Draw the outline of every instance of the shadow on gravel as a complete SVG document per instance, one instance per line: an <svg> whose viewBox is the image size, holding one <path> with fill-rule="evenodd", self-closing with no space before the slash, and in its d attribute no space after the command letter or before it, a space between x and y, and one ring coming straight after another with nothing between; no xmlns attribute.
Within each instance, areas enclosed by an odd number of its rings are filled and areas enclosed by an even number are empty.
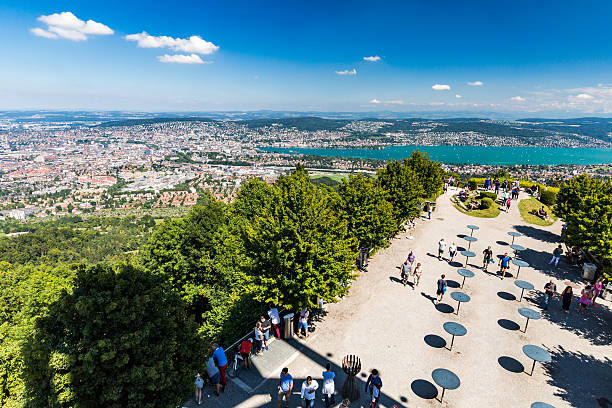
<svg viewBox="0 0 612 408"><path fill-rule="evenodd" d="M498 358L498 362L505 370L516 373L521 373L525 371L525 368L522 363L515 359L511 357L506 356L502 356Z"/></svg>
<svg viewBox="0 0 612 408"><path fill-rule="evenodd" d="M423 292L421 292L421 295L432 302L432 304L436 304L435 303L436 298L430 295L426 294Z"/></svg>
<svg viewBox="0 0 612 408"><path fill-rule="evenodd" d="M505 300L512 301L516 300L516 296L510 293L504 291L501 291L497 292L498 297L499 297Z"/></svg>
<svg viewBox="0 0 612 408"><path fill-rule="evenodd" d="M457 234L456 236L461 239L462 239L466 236L468 235L465 234Z"/></svg>
<svg viewBox="0 0 612 408"><path fill-rule="evenodd" d="M499 240L495 242L498 243L496 244L503 246L508 246L509 244L508 242Z"/></svg>
<svg viewBox="0 0 612 408"><path fill-rule="evenodd" d="M580 269L576 266L567 264L563 260L566 258L562 258L557 267L554 267L548 263L551 259L551 255L550 251L538 251L528 248L525 250L520 252L520 257L516 257L529 263L532 268L539 270L552 278L559 280L568 280L575 283L580 283L584 282L580 274ZM554 249L551 245L551 251ZM559 282L557 284L559 287Z"/></svg>
<svg viewBox="0 0 612 408"><path fill-rule="evenodd" d="M426 335L424 338L425 343L431 347L436 348L442 348L446 347L446 340L444 340L441 336L429 334L431 335Z"/></svg>
<svg viewBox="0 0 612 408"><path fill-rule="evenodd" d="M555 350L551 350L552 363L542 364L547 375L547 383L557 388L555 395L566 401L571 406L587 408L611 407L612 395L612 359L605 357L598 359L591 355L584 354L580 352L572 352L560 346Z"/></svg>
<svg viewBox="0 0 612 408"><path fill-rule="evenodd" d="M421 379L417 379L411 383L411 389L415 395L421 398L426 399L433 399L437 397L438 393L437 387L429 381Z"/></svg>
<svg viewBox="0 0 612 408"><path fill-rule="evenodd" d="M447 286L450 288L459 288L460 286L461 285L457 282L453 280L446 280L447 282Z"/></svg>
<svg viewBox="0 0 612 408"><path fill-rule="evenodd" d="M447 304L443 303L438 303L440 304L436 304L435 308L440 312L449 314L454 312L455 309L451 306Z"/></svg>
<svg viewBox="0 0 612 408"><path fill-rule="evenodd" d="M453 261L449 262L449 265L455 268L461 268L463 264L460 262L456 261Z"/></svg>
<svg viewBox="0 0 612 408"><path fill-rule="evenodd" d="M553 233L549 231L534 227L525 225L515 225L514 228L516 231L524 235L544 242L551 243L557 243L562 241L560 235Z"/></svg>
<svg viewBox="0 0 612 408"><path fill-rule="evenodd" d="M520 329L520 327L516 322L506 319L499 319L497 322L499 326L507 330L516 331Z"/></svg>

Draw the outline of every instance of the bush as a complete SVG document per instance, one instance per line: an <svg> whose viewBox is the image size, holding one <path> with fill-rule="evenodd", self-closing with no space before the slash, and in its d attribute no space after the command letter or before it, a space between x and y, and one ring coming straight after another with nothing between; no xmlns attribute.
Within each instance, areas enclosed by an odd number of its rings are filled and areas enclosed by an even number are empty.
<svg viewBox="0 0 612 408"><path fill-rule="evenodd" d="M491 198L487 197L486 197L481 200L481 209L488 209L492 207L494 203L494 202Z"/></svg>
<svg viewBox="0 0 612 408"><path fill-rule="evenodd" d="M555 204L557 196L557 193L553 191L552 192L550 188L549 189L540 191L540 195L539 200L544 204L548 206L551 206Z"/></svg>
<svg viewBox="0 0 612 408"><path fill-rule="evenodd" d="M483 191L483 192L480 193L480 199L489 198L494 201L497 199L497 195L495 194L496 193Z"/></svg>
<svg viewBox="0 0 612 408"><path fill-rule="evenodd" d="M477 183L477 181L473 179L469 179L471 180L468 180L468 186L470 189L471 190L476 190L478 186Z"/></svg>

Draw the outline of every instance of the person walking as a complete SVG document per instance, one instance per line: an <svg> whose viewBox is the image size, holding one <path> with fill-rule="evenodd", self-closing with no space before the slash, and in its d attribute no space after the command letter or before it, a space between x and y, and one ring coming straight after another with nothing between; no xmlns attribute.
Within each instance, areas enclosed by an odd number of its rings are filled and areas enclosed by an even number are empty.
<svg viewBox="0 0 612 408"><path fill-rule="evenodd" d="M588 306L591 302L591 297L592 295L590 291L586 288L582 290L581 295L579 302L580 306L579 311L580 314L584 314L584 312Z"/></svg>
<svg viewBox="0 0 612 408"><path fill-rule="evenodd" d="M547 311L550 300L556 295L556 286L553 279L551 279L544 287L545 292L544 297L544 305L543 309Z"/></svg>
<svg viewBox="0 0 612 408"><path fill-rule="evenodd" d="M412 269L412 265L410 264L408 259L400 266L401 272L401 277L403 285L406 286L410 275L411 275Z"/></svg>
<svg viewBox="0 0 612 408"><path fill-rule="evenodd" d="M596 282L593 287L593 294L591 304L592 302L593 307L597 307L599 306L595 304L597 298L599 295L600 297L603 292L603 278L599 278Z"/></svg>
<svg viewBox="0 0 612 408"><path fill-rule="evenodd" d="M212 357L220 373L220 377L221 391L224 392L227 384L226 374L226 370L228 366L228 361L224 349L217 344L218 343L213 343L212 347L213 353Z"/></svg>
<svg viewBox="0 0 612 408"><path fill-rule="evenodd" d="M328 408L335 404L335 384L334 380L335 378L335 374L331 368L331 363L326 363L326 370L322 374L323 382L323 386L322 391L326 408Z"/></svg>
<svg viewBox="0 0 612 408"><path fill-rule="evenodd" d="M415 287L419 285L420 279L422 275L422 268L421 263L417 263L417 265L412 274L413 278L413 286L412 284L413 290L415 290Z"/></svg>
<svg viewBox="0 0 612 408"><path fill-rule="evenodd" d="M558 246L553 252L552 257L548 264L553 264L554 261L554 266L557 267L559 261L563 253L562 245L558 245Z"/></svg>
<svg viewBox="0 0 612 408"><path fill-rule="evenodd" d="M198 405L201 405L202 397L202 389L204 385L204 381L199 372L196 376L195 379L195 398Z"/></svg>
<svg viewBox="0 0 612 408"><path fill-rule="evenodd" d="M377 387L379 391L382 386L382 380L379 375L379 373L377 369L373 369L367 380L365 387L365 392L369 394L371 399L373 396L375 386L376 387Z"/></svg>
<svg viewBox="0 0 612 408"><path fill-rule="evenodd" d="M508 254L509 253L505 253L501 259L500 257L499 266L500 266L501 278L503 280L505 276L506 272L509 268L509 264L512 259Z"/></svg>
<svg viewBox="0 0 612 408"><path fill-rule="evenodd" d="M255 327L254 330L254 340L255 352L257 355L261 355L262 353L263 337L262 327L260 322L257 322Z"/></svg>
<svg viewBox="0 0 612 408"><path fill-rule="evenodd" d="M303 337L307 338L308 336L308 326L309 312L307 308L303 308L300 313L298 323L298 335L302 337L302 329L304 333Z"/></svg>
<svg viewBox="0 0 612 408"><path fill-rule="evenodd" d="M210 357L206 364L206 372L210 383L215 389L215 395L218 396L220 395L221 389L222 386L220 382L221 378L220 376L220 372L213 357Z"/></svg>
<svg viewBox="0 0 612 408"><path fill-rule="evenodd" d="M311 376L308 376L302 385L301 392L301 396L302 406L308 408L313 408L315 405L315 401L316 391L318 388L318 381L313 380Z"/></svg>
<svg viewBox="0 0 612 408"><path fill-rule="evenodd" d="M277 339L281 339L279 327L280 327L280 318L278 309L275 307L271 307L269 311L268 310L268 315L270 319L272 327L272 328Z"/></svg>
<svg viewBox="0 0 612 408"><path fill-rule="evenodd" d="M437 289L436 293L438 298L437 299L438 303L442 301L444 295L447 289L447 283L445 279L445 275L443 274L442 274L440 279L438 279L437 284Z"/></svg>
<svg viewBox="0 0 612 408"><path fill-rule="evenodd" d="M407 258L408 262L412 265L414 264L416 257L413 252L412 250L411 250Z"/></svg>
<svg viewBox="0 0 612 408"><path fill-rule="evenodd" d="M438 245L439 246L438 251L438 260L442 260L442 257L447 248L447 244L444 239L443 237L439 242Z"/></svg>
<svg viewBox="0 0 612 408"><path fill-rule="evenodd" d="M483 270L488 273L488 265L493 262L492 257L493 257L493 253L490 245L489 247L483 251Z"/></svg>
<svg viewBox="0 0 612 408"><path fill-rule="evenodd" d="M286 367L281 371L278 389L277 408L281 408L281 403L285 402L284 407L288 408L290 404L291 393L293 388L293 379L289 372L288 368Z"/></svg>
<svg viewBox="0 0 612 408"><path fill-rule="evenodd" d="M449 247L449 262L452 262L457 252L457 246L454 241Z"/></svg>
<svg viewBox="0 0 612 408"><path fill-rule="evenodd" d="M563 291L561 295L562 305L562 309L565 313L569 313L571 303L573 299L573 292L572 287L568 285Z"/></svg>

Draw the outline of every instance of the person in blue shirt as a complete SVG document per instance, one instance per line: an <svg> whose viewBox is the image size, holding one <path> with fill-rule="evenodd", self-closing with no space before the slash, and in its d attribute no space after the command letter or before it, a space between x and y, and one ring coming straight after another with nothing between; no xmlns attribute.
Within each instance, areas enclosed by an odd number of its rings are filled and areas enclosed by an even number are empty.
<svg viewBox="0 0 612 408"><path fill-rule="evenodd" d="M382 386L382 381L380 377L379 378L379 373L377 369L373 369L370 375L367 380L365 388L365 392L370 394L370 397L372 397L374 392L374 387L376 387L379 391Z"/></svg>
<svg viewBox="0 0 612 408"><path fill-rule="evenodd" d="M222 347L220 347L217 343L213 343L212 347L213 353L212 358L213 356L214 361L218 368L220 373L220 377L221 391L224 392L227 384L226 375L226 370L228 366L228 361L224 351Z"/></svg>
<svg viewBox="0 0 612 408"><path fill-rule="evenodd" d="M323 371L322 375L323 379L323 387L322 392L324 396L325 404L326 408L328 408L335 404L335 396L334 398L335 390L335 385L334 381L335 375L331 368L331 363L327 363L326 367L326 371Z"/></svg>
<svg viewBox="0 0 612 408"><path fill-rule="evenodd" d="M505 253L502 258L500 258L499 264L501 268L501 272L502 274L501 279L503 280L505 276L506 272L509 268L509 264L512 259L508 254L509 253Z"/></svg>
<svg viewBox="0 0 612 408"><path fill-rule="evenodd" d="M283 401L283 399L285 403L285 407L289 407L291 394L293 386L293 380L292 376L288 372L288 368L286 367L282 369L282 370L278 387L278 393L277 408L280 408Z"/></svg>

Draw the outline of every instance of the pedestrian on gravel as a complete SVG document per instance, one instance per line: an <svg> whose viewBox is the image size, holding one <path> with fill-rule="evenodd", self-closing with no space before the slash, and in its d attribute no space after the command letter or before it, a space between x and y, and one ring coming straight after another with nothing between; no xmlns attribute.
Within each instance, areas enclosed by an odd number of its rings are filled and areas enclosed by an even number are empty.
<svg viewBox="0 0 612 408"><path fill-rule="evenodd" d="M449 262L452 262L457 252L457 246L454 241L449 247Z"/></svg>
<svg viewBox="0 0 612 408"><path fill-rule="evenodd" d="M442 274L440 279L438 279L437 284L437 289L436 293L438 297L437 302L438 300L438 303L442 301L444 295L447 289L447 281L445 280L445 276L446 275Z"/></svg>
<svg viewBox="0 0 612 408"><path fill-rule="evenodd" d="M281 339L279 327L280 327L280 317L278 309L275 307L271 306L269 312L268 310L268 315L270 319L272 327L277 338L277 339Z"/></svg>
<svg viewBox="0 0 612 408"><path fill-rule="evenodd" d="M326 370L322 372L323 384L322 392L323 394L326 408L328 408L335 404L335 384L334 380L335 378L335 374L331 368L331 363L326 363Z"/></svg>
<svg viewBox="0 0 612 408"><path fill-rule="evenodd" d="M215 390L215 396L219 396L222 389L222 386L220 382L221 378L219 369L216 365L216 363L213 357L210 357L206 364L206 371L210 385L214 386Z"/></svg>
<svg viewBox="0 0 612 408"><path fill-rule="evenodd" d="M263 339L263 335L262 326L260 322L257 322L255 327L254 330L254 341L255 351L257 355L261 355L262 353Z"/></svg>
<svg viewBox="0 0 612 408"><path fill-rule="evenodd" d="M555 284L553 279L551 279L544 287L545 292L544 297L544 305L543 310L547 310L550 301L556 294L556 284Z"/></svg>
<svg viewBox="0 0 612 408"><path fill-rule="evenodd" d="M401 266L400 268L401 272L401 277L403 285L406 286L410 275L411 275L412 270L412 266L407 259Z"/></svg>
<svg viewBox="0 0 612 408"><path fill-rule="evenodd" d="M564 290L561 295L562 305L562 309L565 313L569 313L571 303L573 299L573 292L572 287L568 285Z"/></svg>
<svg viewBox="0 0 612 408"><path fill-rule="evenodd" d="M315 405L316 390L318 389L318 382L314 380L309 375L306 380L302 383L301 394L302 406L308 408L313 408Z"/></svg>
<svg viewBox="0 0 612 408"><path fill-rule="evenodd" d="M422 273L423 270L422 269L421 263L417 263L417 265L413 272L412 271L413 281L413 286L412 284L413 290L415 290L415 287L419 285L420 280Z"/></svg>
<svg viewBox="0 0 612 408"><path fill-rule="evenodd" d="M196 386L195 392L195 396L197 404L200 405L202 400L202 389L204 385L204 381L199 372L196 376L195 379L195 388Z"/></svg>
<svg viewBox="0 0 612 408"><path fill-rule="evenodd" d="M439 248L438 249L438 260L441 260L443 255L446 250L447 246L447 244L443 238L442 237L438 244Z"/></svg>
<svg viewBox="0 0 612 408"><path fill-rule="evenodd" d="M493 253L490 245L488 248L483 251L483 269L484 271L488 271L488 265L493 262L492 257L493 257Z"/></svg>
<svg viewBox="0 0 612 408"><path fill-rule="evenodd" d="M416 257L413 252L412 250L411 250L407 258L408 262L412 265L414 264Z"/></svg>
<svg viewBox="0 0 612 408"><path fill-rule="evenodd" d="M263 348L264 350L268 350L268 345L269 337L270 333L271 323L270 319L266 319L263 315L260 318L259 323L261 324L261 328L263 336Z"/></svg>
<svg viewBox="0 0 612 408"><path fill-rule="evenodd" d="M298 325L298 335L302 337L302 329L304 333L303 337L307 338L308 336L308 321L310 312L307 308L303 308L300 312L299 316Z"/></svg>
<svg viewBox="0 0 612 408"><path fill-rule="evenodd" d="M552 257L548 264L550 264L549 265L554 263L554 266L557 267L559 261L563 253L562 245L558 245L558 246L553 252Z"/></svg>
<svg viewBox="0 0 612 408"><path fill-rule="evenodd" d="M582 290L581 295L579 302L580 306L579 311L580 314L583 314L586 309L591 302L591 292L586 288Z"/></svg>
<svg viewBox="0 0 612 408"><path fill-rule="evenodd" d="M377 369L373 369L367 380L365 387L365 392L370 394L371 399L373 396L375 386L376 387L377 387L379 391L382 386L382 380L379 375L379 373Z"/></svg>
<svg viewBox="0 0 612 408"><path fill-rule="evenodd" d="M592 302L593 307L598 307L595 303L596 300L599 295L600 297L603 292L603 278L600 277L596 282L593 287L593 291Z"/></svg>
<svg viewBox="0 0 612 408"><path fill-rule="evenodd" d="M228 361L224 349L217 344L218 343L213 343L212 347L213 353L213 358L216 365L220 373L220 377L221 391L224 392L227 384L226 374L226 370L228 366Z"/></svg>
<svg viewBox="0 0 612 408"><path fill-rule="evenodd" d="M506 272L509 268L509 264L512 259L508 254L509 253L505 253L502 258L501 257L499 262L500 270L500 271L502 275L501 278L503 280L505 276Z"/></svg>
<svg viewBox="0 0 612 408"><path fill-rule="evenodd" d="M281 403L284 402L284 406L288 408L290 404L291 393L293 388L293 379L289 372L287 367L284 367L281 372L278 388L277 408L281 408Z"/></svg>

